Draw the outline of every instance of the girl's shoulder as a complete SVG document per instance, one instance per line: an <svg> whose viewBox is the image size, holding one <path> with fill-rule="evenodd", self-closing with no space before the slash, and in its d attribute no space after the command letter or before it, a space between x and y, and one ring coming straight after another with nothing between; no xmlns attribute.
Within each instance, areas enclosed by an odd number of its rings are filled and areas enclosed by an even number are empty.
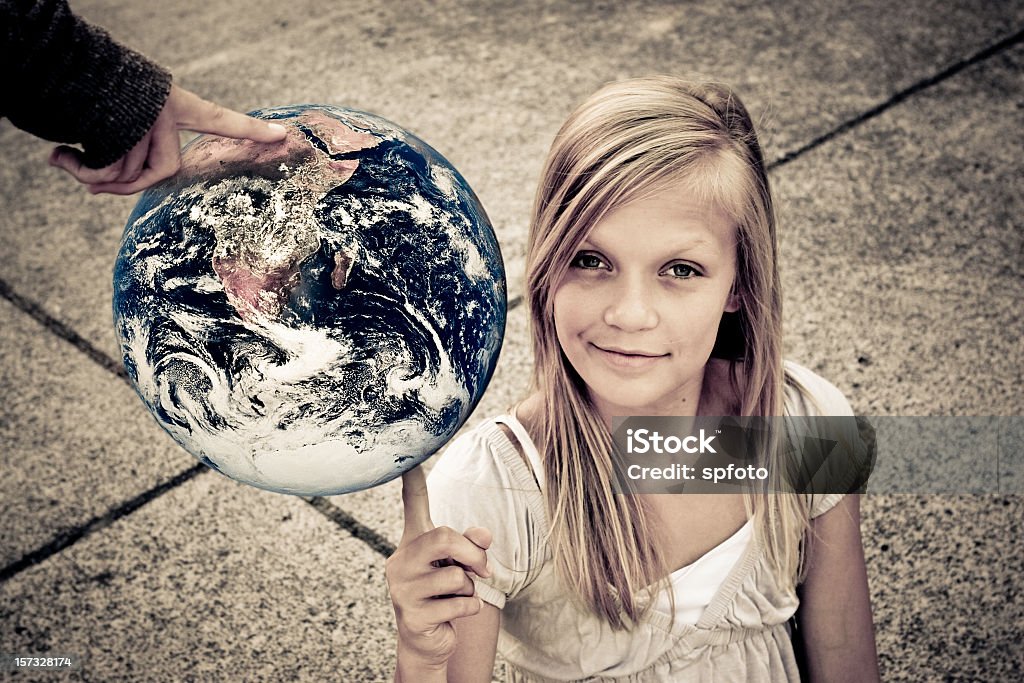
<svg viewBox="0 0 1024 683"><path fill-rule="evenodd" d="M784 409L787 416L853 416L854 412L845 395L833 384L810 369L787 359L784 363L784 378L785 394Z"/></svg>
<svg viewBox="0 0 1024 683"><path fill-rule="evenodd" d="M502 426L516 420L510 414L503 414L485 419L472 428L466 430L451 442L435 460L428 479L435 480L443 479L480 486L500 486L506 488L519 488L533 479L514 442L510 440ZM515 430L520 433L521 427Z"/></svg>
<svg viewBox="0 0 1024 683"><path fill-rule="evenodd" d="M492 531L493 541L488 554L492 561L493 576L486 580L475 580L479 597L499 608L535 579L547 558L546 517L542 495L527 465L516 448L501 429L499 422L514 420L509 414L489 418L461 433L435 461L427 478L431 518L436 525L450 527L460 532L475 525Z"/></svg>
<svg viewBox="0 0 1024 683"><path fill-rule="evenodd" d="M816 476L817 485L809 494L810 518L816 518L834 507L844 496L843 492L857 490L873 468L873 452L866 449L854 411L844 394L832 383L806 367L787 360L784 364L785 378L785 413L788 418L813 418L807 421L801 420L801 428L823 439L843 445L836 453L843 453L846 457L829 458L825 463L820 463ZM818 417L828 417L828 420L813 420ZM830 418L850 418L837 420Z"/></svg>

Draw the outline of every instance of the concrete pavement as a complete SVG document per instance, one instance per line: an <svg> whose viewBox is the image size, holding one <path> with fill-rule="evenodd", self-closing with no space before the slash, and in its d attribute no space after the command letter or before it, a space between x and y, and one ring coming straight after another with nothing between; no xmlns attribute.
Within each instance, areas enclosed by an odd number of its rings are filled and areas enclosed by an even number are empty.
<svg viewBox="0 0 1024 683"><path fill-rule="evenodd" d="M1024 354L1021 151L1024 147L1024 5L1010 2L693 2L387 2L371 3L72 0L72 7L170 68L179 84L235 109L321 101L374 111L414 131L457 165L488 209L503 248L512 299L520 295L528 212L541 161L559 124L577 102L608 80L659 72L708 74L735 86L759 121L778 204L785 295L786 355L831 379L864 415L1022 415ZM387 680L395 638L382 564L402 528L398 484L315 502L257 491L198 467L149 417L120 372L110 313L111 267L133 198L93 197L44 163L49 146L0 122L3 260L0 269L0 652L82 656L82 670L59 677L86 680ZM1022 491L967 496L868 495L863 502L863 530L883 677L892 681L1015 680L1022 673ZM524 310L513 309L497 375L471 424L504 408L524 393L530 362ZM42 672L17 680L52 680L59 676Z"/></svg>

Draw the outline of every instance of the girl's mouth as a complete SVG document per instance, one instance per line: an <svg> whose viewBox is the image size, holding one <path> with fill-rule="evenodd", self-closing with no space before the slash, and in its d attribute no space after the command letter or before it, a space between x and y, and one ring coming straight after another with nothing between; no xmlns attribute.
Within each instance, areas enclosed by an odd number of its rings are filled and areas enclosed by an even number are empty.
<svg viewBox="0 0 1024 683"><path fill-rule="evenodd" d="M620 368L646 368L667 357L669 354L655 354L640 350L622 349L611 347L601 347L594 344L590 344L598 353L600 357L613 366Z"/></svg>

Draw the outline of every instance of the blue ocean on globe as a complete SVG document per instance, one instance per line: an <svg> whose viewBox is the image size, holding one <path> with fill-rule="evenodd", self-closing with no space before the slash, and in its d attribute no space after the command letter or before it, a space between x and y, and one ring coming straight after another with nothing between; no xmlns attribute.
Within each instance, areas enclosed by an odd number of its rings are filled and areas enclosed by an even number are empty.
<svg viewBox="0 0 1024 683"><path fill-rule="evenodd" d="M183 150L181 172L143 195L128 220L114 269L113 315L125 367L138 394L160 425L183 447L211 467L235 479L265 489L301 495L329 495L367 488L394 478L436 452L460 428L481 397L496 365L504 332L506 308L504 269L498 245L483 207L461 175L434 149L397 125L372 114L326 105L301 105L256 111L253 115L287 125L286 141L270 145L202 135Z"/></svg>

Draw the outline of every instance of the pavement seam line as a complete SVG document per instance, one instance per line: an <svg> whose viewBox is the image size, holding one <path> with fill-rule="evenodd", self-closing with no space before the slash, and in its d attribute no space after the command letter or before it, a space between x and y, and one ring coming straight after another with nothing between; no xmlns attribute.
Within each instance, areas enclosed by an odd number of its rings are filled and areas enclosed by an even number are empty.
<svg viewBox="0 0 1024 683"><path fill-rule="evenodd" d="M79 334L71 327L48 313L37 303L17 293L6 280L0 278L0 297L6 299L12 304L58 337L68 342L104 369L127 382L128 377L124 367L118 363Z"/></svg>
<svg viewBox="0 0 1024 683"><path fill-rule="evenodd" d="M81 525L61 531L48 543L28 553L0 570L0 585L22 571L42 562L95 532L105 529L117 521L129 515L166 492L177 487L210 469L202 463L197 464L166 481L134 497L117 507L113 508Z"/></svg>
<svg viewBox="0 0 1024 683"><path fill-rule="evenodd" d="M1015 46L1024 40L1024 29L1019 31L981 50L969 57L960 60L945 69L906 88L897 92L881 103L844 122L835 128L768 164L767 170L772 171L801 157L805 154L877 117L883 113L909 99L920 92L949 79L964 70L988 59Z"/></svg>
<svg viewBox="0 0 1024 683"><path fill-rule="evenodd" d="M0 570L0 583L4 582L23 570L40 562L72 545L93 532L104 528L117 519L132 512L146 502L184 483L207 467L200 462L168 482L148 491L103 515L75 528L61 532L47 544L33 551ZM128 383L129 379L123 367L76 332L70 326L49 314L37 303L17 293L4 279L0 278L0 295L52 333L68 342L104 369ZM323 498L304 499L317 511L383 556L388 557L394 552L395 546L384 536L363 524L340 508ZM507 303L507 310L512 311L521 304L524 298L520 295L513 298Z"/></svg>
<svg viewBox="0 0 1024 683"><path fill-rule="evenodd" d="M322 497L303 498L307 503L324 516L378 553L386 558L393 554L396 548L386 537L373 529L363 524L339 507Z"/></svg>

